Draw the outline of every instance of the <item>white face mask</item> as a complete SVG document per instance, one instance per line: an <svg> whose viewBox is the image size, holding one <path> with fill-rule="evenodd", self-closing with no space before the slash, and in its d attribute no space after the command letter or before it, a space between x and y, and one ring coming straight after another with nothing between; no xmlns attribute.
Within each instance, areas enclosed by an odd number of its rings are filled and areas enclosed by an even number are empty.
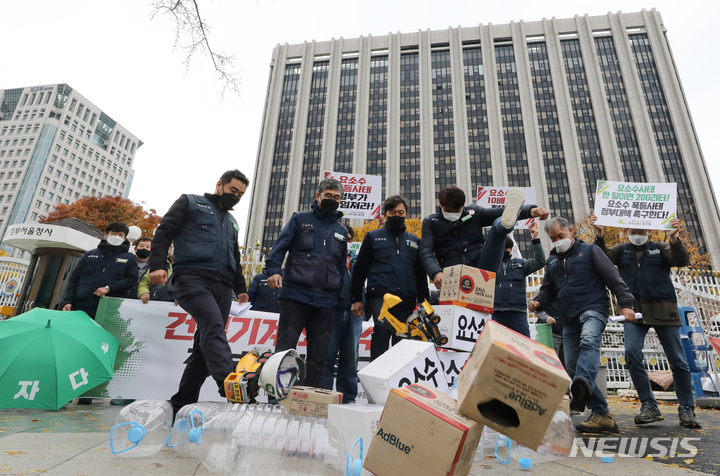
<svg viewBox="0 0 720 476"><path fill-rule="evenodd" d="M118 236L108 236L106 242L111 246L118 246L123 244L125 240L122 237Z"/></svg>
<svg viewBox="0 0 720 476"><path fill-rule="evenodd" d="M628 238L631 243L636 246L640 246L645 244L648 240L648 236L646 235L629 235Z"/></svg>
<svg viewBox="0 0 720 476"><path fill-rule="evenodd" d="M462 212L454 213L443 211L442 212L444 218L452 222L454 222L460 219L462 214Z"/></svg>
<svg viewBox="0 0 720 476"><path fill-rule="evenodd" d="M557 241L553 243L554 248L555 246L556 251L560 253L564 253L569 250L572 245L573 241L572 239L568 237Z"/></svg>

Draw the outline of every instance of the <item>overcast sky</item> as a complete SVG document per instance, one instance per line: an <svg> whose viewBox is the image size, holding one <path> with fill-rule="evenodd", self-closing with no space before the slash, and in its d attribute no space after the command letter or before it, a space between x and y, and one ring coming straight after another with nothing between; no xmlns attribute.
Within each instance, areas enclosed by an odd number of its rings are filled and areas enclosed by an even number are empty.
<svg viewBox="0 0 720 476"><path fill-rule="evenodd" d="M651 3L632 1L489 1L363 0L359 1L235 0L198 0L204 19L213 27L210 35L213 47L233 55L241 81L240 96L230 92L221 97L222 85L207 56L196 55L186 73L183 50L173 51L172 24L165 18L150 19L150 0L78 1L26 0L1 0L0 5L0 89L62 83L70 85L144 142L135 157L136 172L129 198L163 214L180 194L211 192L221 172L236 167L253 177L272 49L279 43L296 43L402 32L484 24L506 24L513 20L538 21L544 17L571 18L575 15L600 15L656 8L662 15L714 188L720 193L720 135L716 129L720 98L714 82L720 75L716 53L720 44L719 3L688 1L658 1ZM250 189L235 213L244 238Z"/></svg>

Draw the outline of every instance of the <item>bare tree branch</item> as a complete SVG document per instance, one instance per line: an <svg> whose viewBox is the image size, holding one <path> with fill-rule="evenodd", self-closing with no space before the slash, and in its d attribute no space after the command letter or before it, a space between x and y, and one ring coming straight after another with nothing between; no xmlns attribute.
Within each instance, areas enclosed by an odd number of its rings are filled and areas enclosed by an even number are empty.
<svg viewBox="0 0 720 476"><path fill-rule="evenodd" d="M233 57L224 52L217 53L210 47L209 34L211 28L201 17L197 0L155 0L149 5L152 7L151 20L158 15L169 16L174 23L174 38L173 50L183 49L187 54L183 63L188 71L192 57L199 52L209 56L215 69L220 75L219 79L224 82L222 96L228 88L239 95L239 79L236 73L232 71L233 63Z"/></svg>

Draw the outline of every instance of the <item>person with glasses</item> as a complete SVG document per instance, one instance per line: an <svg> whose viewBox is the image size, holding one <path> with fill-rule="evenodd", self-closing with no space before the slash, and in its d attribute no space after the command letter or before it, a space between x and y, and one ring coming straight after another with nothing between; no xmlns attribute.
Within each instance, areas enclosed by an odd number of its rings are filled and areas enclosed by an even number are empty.
<svg viewBox="0 0 720 476"><path fill-rule="evenodd" d="M363 316L362 289L367 279L366 301L374 316L378 316L383 303L383 297L387 292L396 295L402 299L401 303L391 308L390 312L403 323L412 313L418 302L422 302L429 297L428 282L419 254L420 238L406 231L405 221L407 217L408 202L398 194L386 199L383 205L383 212L386 222L384 227L370 232L365 235L352 275L351 294L353 314L357 317ZM375 321L371 342L371 362L388 350L391 336L395 345L399 340L388 325Z"/></svg>
<svg viewBox="0 0 720 476"><path fill-rule="evenodd" d="M325 179L320 182L311 210L294 213L277 238L266 263L268 286L274 289L281 288L279 318L275 353L295 348L304 328L307 336L307 370L303 385L321 388L325 365L325 361L331 337L333 314L338 295L343 286L346 272L347 242L348 231L339 221L343 214L337 211L343 196L343 184L334 179ZM283 276L280 269L287 254Z"/></svg>

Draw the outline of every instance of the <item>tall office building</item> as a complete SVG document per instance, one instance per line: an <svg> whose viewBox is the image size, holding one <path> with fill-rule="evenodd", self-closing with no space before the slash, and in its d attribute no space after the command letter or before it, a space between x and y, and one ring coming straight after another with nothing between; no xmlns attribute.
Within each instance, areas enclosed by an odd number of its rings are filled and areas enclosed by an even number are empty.
<svg viewBox="0 0 720 476"><path fill-rule="evenodd" d="M410 200L411 216L420 217L436 212L438 192L447 185L459 185L473 201L478 185L536 187L537 203L574 221L591 214L597 180L648 182L678 182L679 214L693 234L714 254L720 247L720 215L660 13L656 10L591 16L459 28L276 46L273 55L254 183L254 189L247 233L249 242L259 238L269 248L293 212L310 206L321 170L383 175L384 196L400 193ZM720 265L720 256L714 256L714 265Z"/></svg>
<svg viewBox="0 0 720 476"><path fill-rule="evenodd" d="M57 204L70 204L85 196L120 195L127 199L134 175L132 166L136 153L142 142L99 108L66 84L50 85L0 90L0 236L4 236L5 231L9 225L34 222L50 213ZM20 256L22 251L4 247L13 256Z"/></svg>

